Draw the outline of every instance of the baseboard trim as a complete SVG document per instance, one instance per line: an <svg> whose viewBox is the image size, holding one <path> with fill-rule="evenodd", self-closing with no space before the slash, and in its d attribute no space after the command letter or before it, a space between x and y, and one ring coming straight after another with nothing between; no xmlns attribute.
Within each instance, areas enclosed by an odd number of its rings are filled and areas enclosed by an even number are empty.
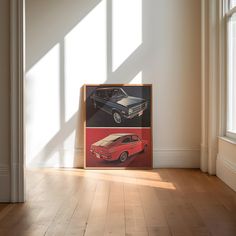
<svg viewBox="0 0 236 236"><path fill-rule="evenodd" d="M156 168L199 168L200 166L200 149L189 149L185 148L187 149L154 149L153 154L153 167ZM42 161L43 159L39 158L38 161L31 162L26 166L33 167L84 167L84 152L83 148L78 148L74 150L63 150L64 154L68 156L73 155L73 161L69 162L55 162L53 165L49 163Z"/></svg>
<svg viewBox="0 0 236 236"><path fill-rule="evenodd" d="M74 167L83 168L84 166L84 148L76 148L75 151L75 160L76 160L75 162L76 166Z"/></svg>
<svg viewBox="0 0 236 236"><path fill-rule="evenodd" d="M32 168L59 168L80 168L84 166L84 152L83 148L77 148L75 149L63 149L57 150L60 154L60 156L55 155L52 151L53 154L49 156L41 155L36 156L32 161L26 163L26 166Z"/></svg>
<svg viewBox="0 0 236 236"><path fill-rule="evenodd" d="M223 155L218 154L217 159L217 164L216 175L224 182L235 191L236 191L236 167L235 163L233 163L222 156Z"/></svg>
<svg viewBox="0 0 236 236"><path fill-rule="evenodd" d="M0 193L0 202L10 202L10 170L9 166L5 165L1 165L0 168L0 184L1 188Z"/></svg>
<svg viewBox="0 0 236 236"><path fill-rule="evenodd" d="M208 172L208 146L207 146L203 144L201 144L200 155L200 167L202 172Z"/></svg>
<svg viewBox="0 0 236 236"><path fill-rule="evenodd" d="M199 168L200 166L200 149L154 149L153 156L153 167L156 168Z"/></svg>

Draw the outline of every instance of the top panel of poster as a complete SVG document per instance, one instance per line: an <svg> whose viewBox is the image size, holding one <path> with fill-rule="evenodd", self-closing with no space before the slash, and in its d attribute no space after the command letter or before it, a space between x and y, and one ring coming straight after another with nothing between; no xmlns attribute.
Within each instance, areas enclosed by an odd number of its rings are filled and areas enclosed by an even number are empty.
<svg viewBox="0 0 236 236"><path fill-rule="evenodd" d="M152 90L151 85L85 85L86 119L86 127L151 127L151 106Z"/></svg>

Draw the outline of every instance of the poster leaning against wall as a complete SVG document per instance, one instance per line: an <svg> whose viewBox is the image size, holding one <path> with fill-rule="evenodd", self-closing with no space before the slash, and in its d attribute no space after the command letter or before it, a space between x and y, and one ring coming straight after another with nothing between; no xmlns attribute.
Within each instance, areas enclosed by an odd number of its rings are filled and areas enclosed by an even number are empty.
<svg viewBox="0 0 236 236"><path fill-rule="evenodd" d="M98 168L126 168L147 169L152 168L152 86L149 84L136 85L110 84L105 84L101 85L84 85L85 113L85 125L84 129L85 139L85 168L97 169Z"/></svg>

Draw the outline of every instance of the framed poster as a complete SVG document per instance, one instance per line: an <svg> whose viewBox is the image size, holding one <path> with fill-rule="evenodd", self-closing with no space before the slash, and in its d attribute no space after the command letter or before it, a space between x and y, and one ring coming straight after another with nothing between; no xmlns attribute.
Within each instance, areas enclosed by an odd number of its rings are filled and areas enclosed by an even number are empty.
<svg viewBox="0 0 236 236"><path fill-rule="evenodd" d="M134 85L112 84L105 84L101 85L84 85L84 95L86 111L85 124L85 168L97 169L98 168L126 168L147 169L152 168L152 88L151 84Z"/></svg>

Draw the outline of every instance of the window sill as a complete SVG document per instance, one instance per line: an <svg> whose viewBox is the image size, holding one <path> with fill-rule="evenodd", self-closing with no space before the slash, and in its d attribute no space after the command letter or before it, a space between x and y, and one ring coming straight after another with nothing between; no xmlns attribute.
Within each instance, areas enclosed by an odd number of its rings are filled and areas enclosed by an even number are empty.
<svg viewBox="0 0 236 236"><path fill-rule="evenodd" d="M236 140L232 138L226 136L222 136L222 138L220 135L219 139L220 139L234 145L236 145Z"/></svg>

